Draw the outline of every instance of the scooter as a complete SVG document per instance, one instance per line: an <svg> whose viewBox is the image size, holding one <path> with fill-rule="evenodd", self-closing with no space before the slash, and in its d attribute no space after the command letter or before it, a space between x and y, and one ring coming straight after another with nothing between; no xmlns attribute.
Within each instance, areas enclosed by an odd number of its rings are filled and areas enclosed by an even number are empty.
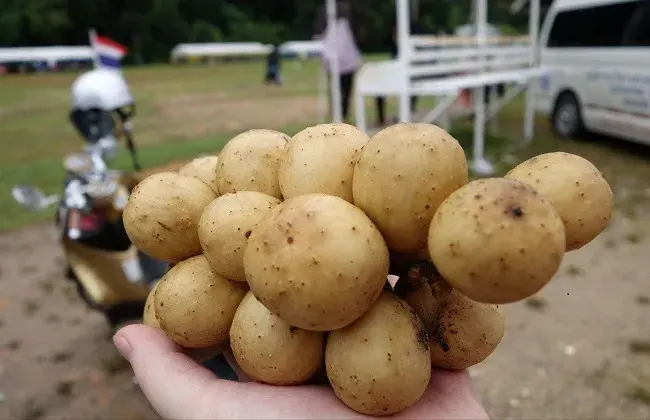
<svg viewBox="0 0 650 420"><path fill-rule="evenodd" d="M135 109L132 105L130 113L125 112L124 104L134 105L123 80L115 74L92 70L73 85L73 109L69 118L87 141L82 152L69 154L62 159L66 174L63 194L47 196L35 186L16 185L12 191L13 198L24 207L33 211L40 211L56 206L55 223L59 231L59 240L66 259L65 274L76 286L79 295L89 307L104 314L110 326L114 328L125 322L141 319L145 301L150 290L168 269L168 263L154 259L136 249L129 239L122 223L122 213L132 189L138 181L140 169L131 133L132 127L130 120ZM116 153L116 137L115 110L121 123L120 133L124 135L134 163L135 173L125 173L107 168L106 160Z"/></svg>
<svg viewBox="0 0 650 420"><path fill-rule="evenodd" d="M111 327L116 327L122 323L142 316L146 297L156 281L162 277L167 269L167 263L156 260L137 250L128 237L122 223L122 212L128 200L129 188L123 181L122 173L106 169L97 147L91 146L85 152L68 155L63 159L67 175L62 196L47 196L36 187L20 185L13 188L12 193L15 200L29 210L40 211L56 205L55 222L60 233L59 239L67 261L66 276L75 283L79 295L89 307L103 313Z"/></svg>

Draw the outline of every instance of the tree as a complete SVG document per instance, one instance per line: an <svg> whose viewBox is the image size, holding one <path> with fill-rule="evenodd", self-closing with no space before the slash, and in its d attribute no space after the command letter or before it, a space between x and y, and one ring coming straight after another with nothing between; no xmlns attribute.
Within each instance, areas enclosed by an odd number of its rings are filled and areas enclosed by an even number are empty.
<svg viewBox="0 0 650 420"><path fill-rule="evenodd" d="M94 28L100 33L128 46L130 50L127 62L143 62L166 61L170 50L180 42L253 41L275 44L290 40L307 40L313 37L316 8L324 4L324 0L307 1L301 0L230 0L226 1L200 0L0 0L0 46L27 46L61 44L74 45L88 45L88 28ZM350 0L360 46L364 52L384 51L395 20L395 0ZM418 22L425 32L436 33L442 31L451 32L457 25L468 23L470 0L419 0L417 11ZM512 16L509 11L510 0L490 0L489 18L491 22L507 27L509 32L526 30L526 16Z"/></svg>

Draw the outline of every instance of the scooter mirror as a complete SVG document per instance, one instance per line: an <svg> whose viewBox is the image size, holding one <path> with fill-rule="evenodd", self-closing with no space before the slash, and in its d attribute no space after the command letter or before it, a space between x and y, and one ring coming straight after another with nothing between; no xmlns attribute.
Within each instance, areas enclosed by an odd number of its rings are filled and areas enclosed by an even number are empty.
<svg viewBox="0 0 650 420"><path fill-rule="evenodd" d="M55 201L53 197L46 197L42 191L36 187L24 185L18 185L13 187L12 194L15 200L22 206L31 210L40 210L46 208Z"/></svg>

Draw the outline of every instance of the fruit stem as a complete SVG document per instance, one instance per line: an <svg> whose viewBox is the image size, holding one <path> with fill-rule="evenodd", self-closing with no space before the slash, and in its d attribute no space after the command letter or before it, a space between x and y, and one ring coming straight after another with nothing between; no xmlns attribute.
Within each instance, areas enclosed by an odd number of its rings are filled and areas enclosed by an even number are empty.
<svg viewBox="0 0 650 420"><path fill-rule="evenodd" d="M421 284L443 279L433 263L431 261L418 259L408 255L393 253L390 257L390 274L400 277L393 290L396 295L403 298L409 292L417 291Z"/></svg>

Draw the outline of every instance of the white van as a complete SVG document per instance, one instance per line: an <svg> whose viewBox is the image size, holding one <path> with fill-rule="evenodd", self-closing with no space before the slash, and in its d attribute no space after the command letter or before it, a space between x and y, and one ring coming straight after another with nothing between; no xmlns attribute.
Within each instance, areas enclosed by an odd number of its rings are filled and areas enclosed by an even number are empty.
<svg viewBox="0 0 650 420"><path fill-rule="evenodd" d="M650 145L650 0L555 0L549 10L541 31L540 42L540 65L547 71L541 79L537 107L549 116L557 133L565 137L574 137L584 130L605 134Z"/></svg>

